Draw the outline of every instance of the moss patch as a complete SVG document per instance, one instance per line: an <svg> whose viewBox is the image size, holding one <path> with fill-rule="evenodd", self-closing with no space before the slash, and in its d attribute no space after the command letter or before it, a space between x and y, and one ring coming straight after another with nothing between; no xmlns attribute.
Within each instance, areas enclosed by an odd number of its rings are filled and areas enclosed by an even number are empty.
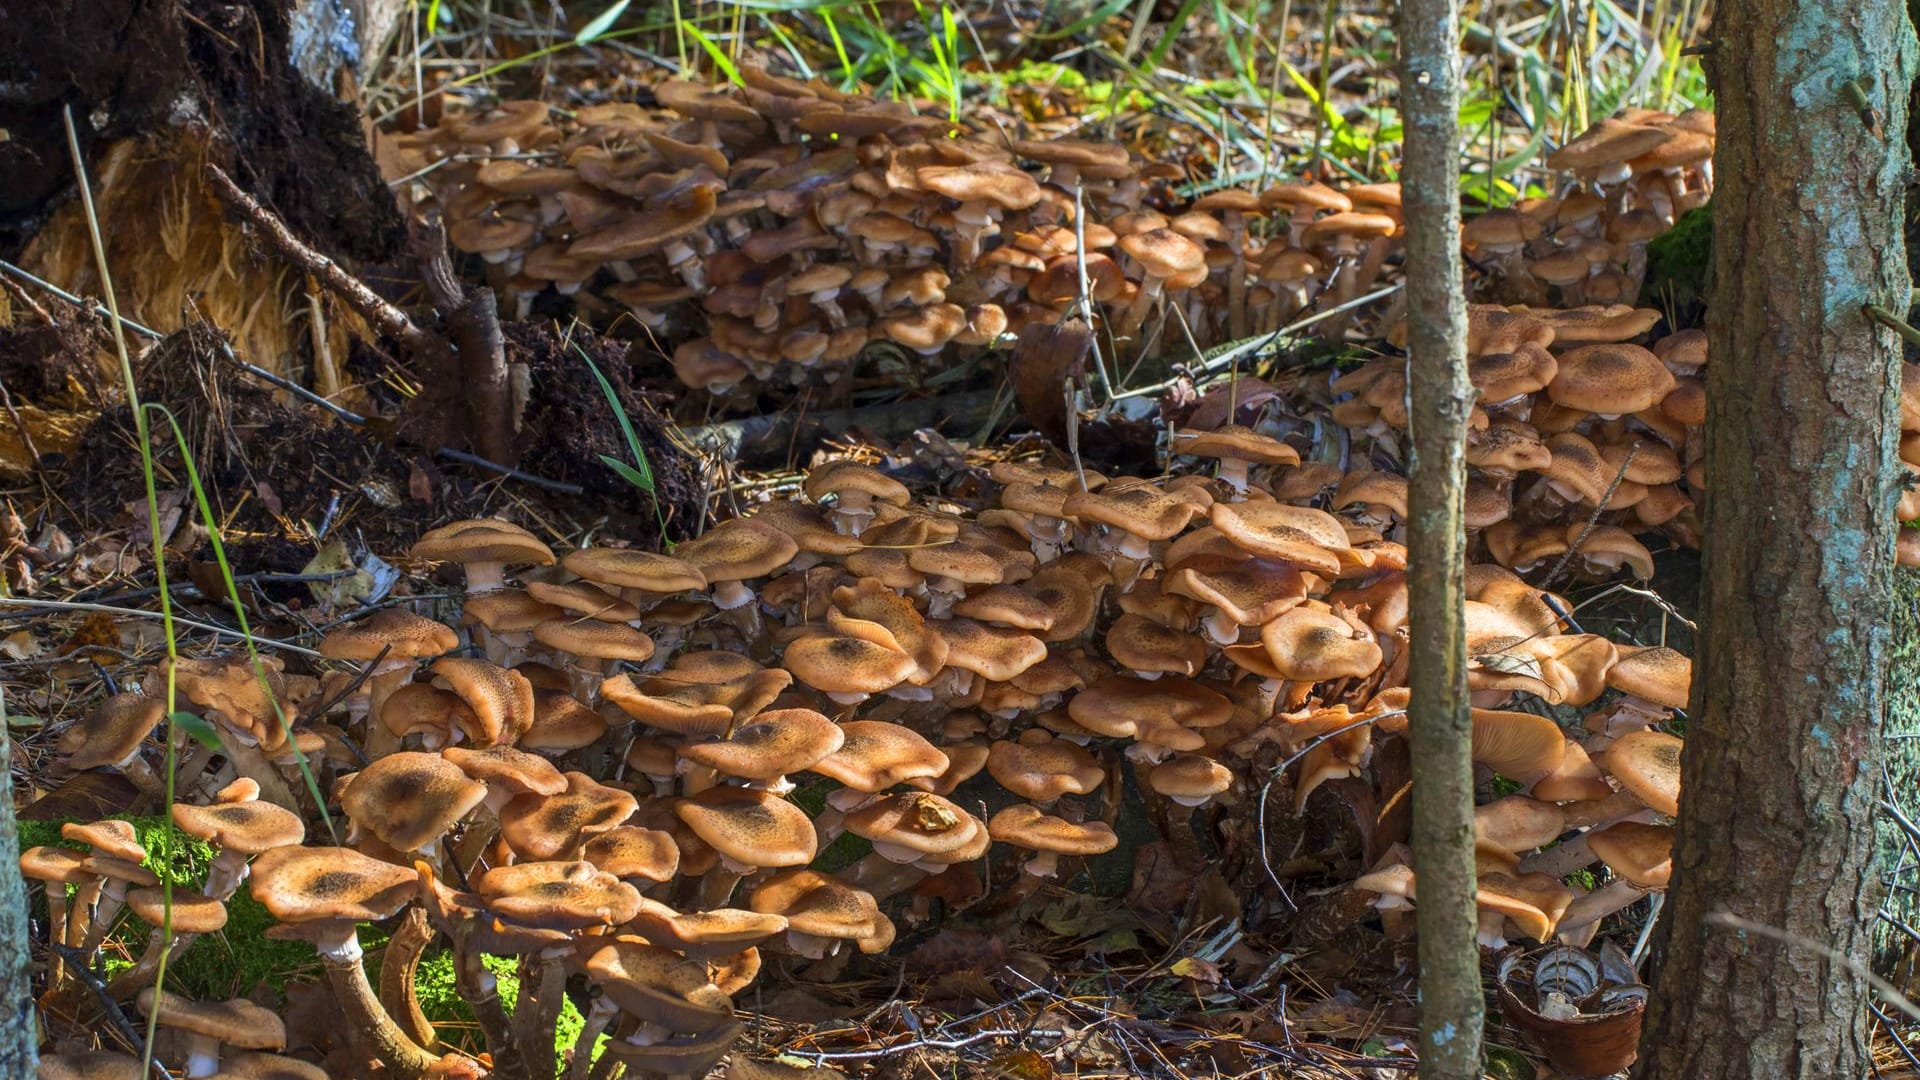
<svg viewBox="0 0 1920 1080"><path fill-rule="evenodd" d="M1710 275L1711 253L1711 204L1683 213L1673 227L1651 241L1648 248L1648 271L1640 302L1667 312L1676 329L1697 326L1703 314Z"/></svg>

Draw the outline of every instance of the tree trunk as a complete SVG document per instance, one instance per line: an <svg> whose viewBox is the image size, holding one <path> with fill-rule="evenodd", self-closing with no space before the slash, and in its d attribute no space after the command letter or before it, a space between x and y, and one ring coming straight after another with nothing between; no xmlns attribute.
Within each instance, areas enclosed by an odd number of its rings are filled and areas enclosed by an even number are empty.
<svg viewBox="0 0 1920 1080"><path fill-rule="evenodd" d="M1416 911L1421 1010L1420 1075L1429 1080L1476 1080L1482 1075L1480 1045L1485 1005L1476 939L1473 785L1464 621L1464 446L1473 393L1467 375L1465 305L1459 243L1458 10L1456 0L1406 0L1400 9L1400 101L1405 127L1403 195L1406 214L1411 442L1408 535L1411 622L1409 735L1412 764L1412 840L1418 884Z"/></svg>
<svg viewBox="0 0 1920 1080"><path fill-rule="evenodd" d="M1717 6L1711 66L1718 109L1712 287L1709 305L1711 423L1707 429L1703 625L1687 739L1672 883L1637 1076L1644 1078L1857 1077L1869 1069L1863 980L1804 945L1729 929L1711 918L1721 911L1865 962L1883 890L1873 844L1887 706L1900 351L1894 335L1863 313L1867 303L1902 312L1910 291L1901 229L1908 160L1903 137L1915 49L1903 3L1883 0L1748 0Z"/></svg>
<svg viewBox="0 0 1920 1080"><path fill-rule="evenodd" d="M29 1077L36 1074L38 1029L30 978L31 955L29 910L25 882L19 870L19 848L11 773L11 741L6 725L7 711L0 702L0 1077Z"/></svg>

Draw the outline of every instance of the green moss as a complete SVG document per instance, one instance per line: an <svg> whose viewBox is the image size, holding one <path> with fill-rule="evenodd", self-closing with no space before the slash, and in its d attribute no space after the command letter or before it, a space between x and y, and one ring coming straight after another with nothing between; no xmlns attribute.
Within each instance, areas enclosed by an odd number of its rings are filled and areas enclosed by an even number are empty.
<svg viewBox="0 0 1920 1080"><path fill-rule="evenodd" d="M1641 300L1642 304L1670 312L1678 326L1695 325L1704 306L1710 273L1711 253L1711 208L1709 204L1687 212L1678 219L1673 227L1652 240L1648 248L1648 270Z"/></svg>

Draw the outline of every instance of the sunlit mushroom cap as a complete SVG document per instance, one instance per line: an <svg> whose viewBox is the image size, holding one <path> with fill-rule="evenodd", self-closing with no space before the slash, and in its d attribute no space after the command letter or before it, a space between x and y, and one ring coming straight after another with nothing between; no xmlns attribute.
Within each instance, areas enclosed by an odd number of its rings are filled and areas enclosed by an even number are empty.
<svg viewBox="0 0 1920 1080"><path fill-rule="evenodd" d="M1288 679L1309 682L1369 675L1382 661L1381 646L1336 615L1307 606L1296 606L1263 627L1261 638L1275 667Z"/></svg>
<svg viewBox="0 0 1920 1080"><path fill-rule="evenodd" d="M1566 741L1557 724L1549 718L1530 713L1474 708L1472 712L1474 761L1503 776L1525 783L1544 777L1558 767L1565 750Z"/></svg>
<svg viewBox="0 0 1920 1080"><path fill-rule="evenodd" d="M504 745L476 749L460 746L449 747L441 752L441 756L471 778L493 788L520 794L557 795L566 790L566 779L556 767L545 758Z"/></svg>
<svg viewBox="0 0 1920 1080"><path fill-rule="evenodd" d="M1681 775L1680 764L1684 743L1682 739L1662 732L1646 729L1630 732L1614 741L1606 750L1605 765L1608 772L1630 793L1650 808L1665 815L1678 814Z"/></svg>
<svg viewBox="0 0 1920 1080"><path fill-rule="evenodd" d="M1557 370L1547 388L1548 396L1557 404L1603 415L1620 415L1638 412L1658 404L1674 386L1674 377L1658 357L1646 349L1628 344L1593 344L1568 350L1559 355Z"/></svg>
<svg viewBox="0 0 1920 1080"><path fill-rule="evenodd" d="M583 847L581 857L602 870L624 880L640 879L650 882L663 882L673 878L679 867L679 850L670 834L663 830L624 825L590 838Z"/></svg>
<svg viewBox="0 0 1920 1080"><path fill-rule="evenodd" d="M29 848L22 852L19 861L20 871L25 878L52 884L72 884L92 879L85 867L86 856L73 849L48 845Z"/></svg>
<svg viewBox="0 0 1920 1080"><path fill-rule="evenodd" d="M639 911L640 895L631 885L585 861L516 863L487 870L474 878L474 890L484 899L489 910L515 923L538 928L570 931L624 923Z"/></svg>
<svg viewBox="0 0 1920 1080"><path fill-rule="evenodd" d="M906 680L919 667L912 656L866 639L834 634L819 634L799 639L788 645L782 657L782 664L796 679L824 693L833 694L876 693L888 690Z"/></svg>
<svg viewBox="0 0 1920 1080"><path fill-rule="evenodd" d="M715 786L678 802L674 812L704 841L732 863L757 868L767 868L803 865L813 860L819 842L811 820L797 806L765 790Z"/></svg>
<svg viewBox="0 0 1920 1080"><path fill-rule="evenodd" d="M714 527L697 539L681 544L676 550L676 556L697 567L711 584L766 576L786 566L798 552L798 544L785 533L749 518L728 521Z"/></svg>
<svg viewBox="0 0 1920 1080"><path fill-rule="evenodd" d="M1173 629L1135 613L1126 613L1115 620L1104 637L1107 650L1117 664L1141 673L1168 673L1191 676L1199 673L1206 660L1206 643L1198 636L1183 629Z"/></svg>
<svg viewBox="0 0 1920 1080"><path fill-rule="evenodd" d="M486 786L468 777L459 766L437 754L405 751L376 759L357 775L340 799L343 810L357 827L398 851L416 851L439 840L456 823L485 798Z"/></svg>
<svg viewBox="0 0 1920 1080"><path fill-rule="evenodd" d="M1276 464L1297 464L1300 460L1298 452L1288 444L1239 425L1227 425L1214 430L1178 430L1173 437L1173 453L1211 458L1231 458L1253 463Z"/></svg>
<svg viewBox="0 0 1920 1080"><path fill-rule="evenodd" d="M1535 873L1516 875L1495 871L1478 875L1475 900L1479 908L1513 923L1522 937L1543 942L1552 936L1555 927L1573 899L1573 893L1551 875Z"/></svg>
<svg viewBox="0 0 1920 1080"><path fill-rule="evenodd" d="M92 823L66 822L61 825L60 832L64 839L89 845L97 853L135 863L144 862L147 853L140 843L133 825L125 820L106 819Z"/></svg>
<svg viewBox="0 0 1920 1080"><path fill-rule="evenodd" d="M225 926L228 916L227 907L223 900L182 889L173 890L170 900L163 889L148 887L128 890L126 904L139 917L155 927L161 926L171 908L171 928L176 933L204 934L216 932Z"/></svg>
<svg viewBox="0 0 1920 1080"><path fill-rule="evenodd" d="M839 749L809 767L809 771L831 778L856 791L872 793L915 778L940 776L949 767L947 756L916 732L901 725L883 721L855 720L842 725L843 741Z"/></svg>
<svg viewBox="0 0 1920 1080"><path fill-rule="evenodd" d="M788 671L780 668L763 669L747 660L740 673L703 674L681 666L637 681L625 673L602 682L599 696L645 724L673 733L697 737L716 736L753 718L794 681Z"/></svg>
<svg viewBox="0 0 1920 1080"><path fill-rule="evenodd" d="M1105 770L1089 751L1075 743L1050 737L1044 731L1034 730L1023 734L1019 741L998 740L991 745L986 756L986 768L1000 785L1019 797L1044 803L1051 802L1066 794L1087 794L1098 788L1105 778Z"/></svg>
<svg viewBox="0 0 1920 1080"><path fill-rule="evenodd" d="M697 958L731 955L788 929L788 920L782 915L732 908L721 908L704 911L678 912L664 904L642 898L635 916L627 920L624 930L638 935L655 944L669 947Z"/></svg>
<svg viewBox="0 0 1920 1080"><path fill-rule="evenodd" d="M1637 647L1618 646L1619 661L1607 672L1608 686L1668 708L1681 709L1687 708L1692 678L1692 662L1683 654L1664 646Z"/></svg>
<svg viewBox="0 0 1920 1080"><path fill-rule="evenodd" d="M936 856L954 853L975 843L977 830L983 827L973 816L943 797L925 791L911 791L883 796L847 815L846 824L849 831L874 843L876 851L897 861L911 861L924 856Z"/></svg>
<svg viewBox="0 0 1920 1080"><path fill-rule="evenodd" d="M870 894L812 869L800 868L772 874L754 888L748 901L752 911L785 916L790 931L822 938L853 941L866 953L880 952L893 941L894 929Z"/></svg>
<svg viewBox="0 0 1920 1080"><path fill-rule="evenodd" d="M1156 792L1184 805L1198 805L1228 790L1233 782L1233 774L1225 765L1204 755L1192 753L1178 753L1155 765L1148 774L1148 784Z"/></svg>
<svg viewBox="0 0 1920 1080"><path fill-rule="evenodd" d="M639 550L607 548L588 548L570 552L560 561L564 568L584 579L602 585L654 593L671 593L704 589L708 583L698 567L680 558Z"/></svg>
<svg viewBox="0 0 1920 1080"><path fill-rule="evenodd" d="M259 657L258 666L246 655L205 658L183 657L173 660L174 683L179 693L203 709L206 717L258 742L269 753L285 744L285 731L281 718L290 725L297 712L286 693L281 661L275 657ZM155 669L158 683L165 685L165 674L164 667Z"/></svg>
<svg viewBox="0 0 1920 1080"><path fill-rule="evenodd" d="M367 618L343 625L328 633L320 642L319 651L328 658L364 662L372 660L383 651L392 659L440 656L458 647L459 638L451 628L400 607L380 609Z"/></svg>
<svg viewBox="0 0 1920 1080"><path fill-rule="evenodd" d="M409 552L411 558L466 563L483 562L542 565L552 565L555 560L551 549L526 529L500 519L485 518L457 522L431 530L420 537Z"/></svg>
<svg viewBox="0 0 1920 1080"><path fill-rule="evenodd" d="M1103 854L1117 847L1119 837L1102 821L1074 822L1046 813L1036 806L1022 803L1009 806L997 812L986 826L992 839L1033 851L1078 856Z"/></svg>
<svg viewBox="0 0 1920 1080"><path fill-rule="evenodd" d="M1584 172L1596 171L1610 165L1619 165L1652 151L1670 139L1670 133L1655 127L1637 125L1609 117L1595 123L1573 140L1548 155L1547 164L1550 169Z"/></svg>
<svg viewBox="0 0 1920 1080"><path fill-rule="evenodd" d="M1518 854L1551 844L1566 828L1565 812L1553 803L1518 795L1511 795L1474 808L1476 842L1510 853Z"/></svg>
<svg viewBox="0 0 1920 1080"><path fill-rule="evenodd" d="M446 681L452 691L462 699L471 711L476 727L465 734L475 745L482 747L500 743L512 743L532 725L534 717L533 687L523 674L482 660L462 657L442 657L429 668L434 675Z"/></svg>
<svg viewBox="0 0 1920 1080"><path fill-rule="evenodd" d="M1215 503L1210 510L1210 523L1236 546L1259 557L1281 560L1302 570L1330 577L1339 575L1342 565L1339 553L1350 549L1346 531L1338 519L1324 511L1277 502L1245 502L1237 503Z"/></svg>
<svg viewBox="0 0 1920 1080"><path fill-rule="evenodd" d="M205 806L178 803L172 806L171 815L175 825L185 832L223 850L254 854L301 843L304 838L304 825L299 816L284 808L268 802L249 800Z"/></svg>
<svg viewBox="0 0 1920 1080"><path fill-rule="evenodd" d="M551 860L574 850L585 841L622 825L638 808L632 793L599 783L582 772L566 772L566 790L559 795L523 794L509 801L500 811L501 835L520 857L536 860Z"/></svg>
<svg viewBox="0 0 1920 1080"><path fill-rule="evenodd" d="M325 920L357 922L385 920L411 901L420 883L415 871L369 857L349 848L286 846L263 853L251 863L250 892L281 923L294 924Z"/></svg>
<svg viewBox="0 0 1920 1080"><path fill-rule="evenodd" d="M604 734L607 725L605 719L563 689L538 689L534 693L534 724L518 739L518 745L524 749L549 753L563 753L590 745Z"/></svg>
<svg viewBox="0 0 1920 1080"><path fill-rule="evenodd" d="M1169 540L1186 527L1196 513L1205 511L1210 500L1203 493L1190 490L1170 493L1155 485L1140 481L1116 481L1095 492L1078 492L1069 496L1064 503L1065 513L1085 523L1098 523L1150 540Z"/></svg>
<svg viewBox="0 0 1920 1080"><path fill-rule="evenodd" d="M822 503L830 496L857 495L873 501L903 506L910 500L911 494L904 484L867 465L846 458L826 463L811 470L806 477L804 489L808 497Z"/></svg>
<svg viewBox="0 0 1920 1080"><path fill-rule="evenodd" d="M844 730L823 715L811 709L797 708L761 712L750 720L735 727L731 735L720 741L690 744L682 748L679 754L688 760L713 769L726 776L759 782L806 770L842 747Z"/></svg>
<svg viewBox="0 0 1920 1080"><path fill-rule="evenodd" d="M1112 675L1099 678L1068 701L1068 713L1081 726L1100 735L1117 738L1142 737L1176 729L1205 729L1225 724L1232 714L1232 703L1217 691L1187 679L1167 677L1149 681L1126 675Z"/></svg>

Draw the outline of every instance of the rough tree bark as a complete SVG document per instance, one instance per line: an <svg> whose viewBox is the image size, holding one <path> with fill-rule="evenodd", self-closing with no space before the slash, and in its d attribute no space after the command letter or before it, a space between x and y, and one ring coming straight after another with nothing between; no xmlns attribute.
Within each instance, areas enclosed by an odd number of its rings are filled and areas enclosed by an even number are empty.
<svg viewBox="0 0 1920 1080"><path fill-rule="evenodd" d="M1485 1005L1476 939L1473 786L1464 622L1464 442L1473 393L1467 376L1465 303L1459 245L1458 0L1405 0L1399 12L1400 103L1405 125L1403 195L1407 224L1411 454L1409 474L1409 605L1417 614L1411 624L1409 738L1413 772L1412 839L1418 886L1416 910L1421 1010L1421 1076L1432 1080L1475 1080L1482 1075L1480 1045Z"/></svg>
<svg viewBox="0 0 1920 1080"><path fill-rule="evenodd" d="M1715 924L1722 911L1866 961L1882 886L1873 850L1887 706L1900 351L1894 335L1864 314L1869 303L1902 312L1910 290L1901 227L1909 161L1903 138L1915 48L1901 0L1750 0L1717 6L1710 63L1718 111L1710 334L1703 626L1686 747L1673 879L1637 1076L1644 1078L1853 1077L1868 1071L1863 980L1808 948Z"/></svg>

